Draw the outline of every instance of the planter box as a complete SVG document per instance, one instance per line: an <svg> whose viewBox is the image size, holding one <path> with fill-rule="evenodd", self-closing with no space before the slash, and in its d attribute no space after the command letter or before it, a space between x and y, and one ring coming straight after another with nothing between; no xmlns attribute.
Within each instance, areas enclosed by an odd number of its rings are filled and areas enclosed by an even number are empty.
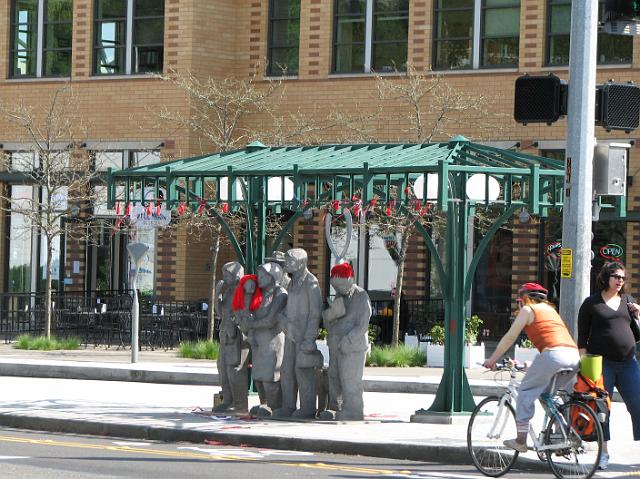
<svg viewBox="0 0 640 479"><path fill-rule="evenodd" d="M476 346L465 346L465 352L464 367L466 368L477 367L477 363L482 363L485 359L485 350L484 343ZM444 367L444 346L435 344L427 343L426 349L427 359L427 366L432 367Z"/></svg>
<svg viewBox="0 0 640 479"><path fill-rule="evenodd" d="M540 352L535 348L523 348L516 345L515 347L514 358L517 362L533 361L537 356Z"/></svg>
<svg viewBox="0 0 640 479"><path fill-rule="evenodd" d="M324 363L324 368L328 368L330 359L329 350L326 340L316 340L316 345L318 349L322 354ZM371 353L371 343L368 344L367 354Z"/></svg>

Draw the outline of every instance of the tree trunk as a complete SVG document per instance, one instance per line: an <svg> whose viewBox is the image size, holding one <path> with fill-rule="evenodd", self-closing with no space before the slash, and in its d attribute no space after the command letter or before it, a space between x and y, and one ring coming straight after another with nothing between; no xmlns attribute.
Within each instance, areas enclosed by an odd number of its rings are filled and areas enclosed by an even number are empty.
<svg viewBox="0 0 640 479"><path fill-rule="evenodd" d="M211 286L210 293L208 325L207 336L207 341L213 341L215 328L215 311L217 300L216 275L218 258L220 247L221 224L217 226L216 236L212 250L211 264L212 272Z"/></svg>
<svg viewBox="0 0 640 479"><path fill-rule="evenodd" d="M402 293L405 264L411 233L411 229L407 228L403 234L398 262L398 267L396 279L396 288L394 300L393 315L393 329L391 346L398 346L399 343L401 298Z"/></svg>
<svg viewBox="0 0 640 479"><path fill-rule="evenodd" d="M51 293L52 270L51 266L52 260L52 244L51 238L47 237L47 252L46 275L46 284L45 307L45 334L48 340L51 338L52 309L51 298L52 294Z"/></svg>

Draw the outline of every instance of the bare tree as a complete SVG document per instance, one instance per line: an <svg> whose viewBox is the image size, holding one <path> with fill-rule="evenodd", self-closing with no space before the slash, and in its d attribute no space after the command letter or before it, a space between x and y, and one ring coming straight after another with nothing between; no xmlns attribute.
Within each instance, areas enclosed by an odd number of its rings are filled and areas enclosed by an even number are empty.
<svg viewBox="0 0 640 479"><path fill-rule="evenodd" d="M503 116L490 110L487 96L467 93L452 86L446 78L428 69L417 69L408 63L406 72L401 73L399 77L390 77L378 75L376 79L380 99L398 102L407 108L408 114L400 113L397 117L403 122L408 123L405 140L420 143L428 143L438 138L447 138L462 131L473 131L475 138L496 137L497 133L504 129L500 120Z"/></svg>
<svg viewBox="0 0 640 479"><path fill-rule="evenodd" d="M65 227L64 218L71 214L76 215L86 204L92 204L95 198L91 184L100 176L86 151L79 150L78 145L86 140L87 127L79 113L76 95L68 85L54 91L48 102L36 107L22 102L14 105L0 104L0 117L18 132L20 142L24 145L20 152L2 157L2 168L11 173L15 173L21 183L33 187L33 195L26 197L13 197L10 186L0 194L1 208L9 214L22 217L24 221L14 223L28 234L34 233L45 239L46 249L46 266L45 333L48 338L51 334L51 296L54 241L64 235L83 234L81 229L75 230Z"/></svg>

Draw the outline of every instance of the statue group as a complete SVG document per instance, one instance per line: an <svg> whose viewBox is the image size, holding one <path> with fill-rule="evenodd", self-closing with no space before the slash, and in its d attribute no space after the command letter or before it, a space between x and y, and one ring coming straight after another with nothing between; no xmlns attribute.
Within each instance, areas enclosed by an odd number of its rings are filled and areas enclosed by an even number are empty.
<svg viewBox="0 0 640 479"><path fill-rule="evenodd" d="M220 319L220 350L218 365L223 402L214 408L214 412L246 413L248 409L248 363L251 356L252 375L261 403L250 410L251 414L260 417L315 419L363 420L363 390L362 379L368 344L367 336L371 307L367 293L355 283L353 268L346 262L332 267L330 281L335 293L334 298L324 310L321 291L317 278L307 269L307 253L304 249L294 248L284 253L277 252L258 267L255 275L245 275L242 266L236 262L228 262L222 267L223 277L217 288L217 309ZM316 344L321 321L327 330L329 394L327 410L318 411L318 370L323 367L323 357Z"/></svg>

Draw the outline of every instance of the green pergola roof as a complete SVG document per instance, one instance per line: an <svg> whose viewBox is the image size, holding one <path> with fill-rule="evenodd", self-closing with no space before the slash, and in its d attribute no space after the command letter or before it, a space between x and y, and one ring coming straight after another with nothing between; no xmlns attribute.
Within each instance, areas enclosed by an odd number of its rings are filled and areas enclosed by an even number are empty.
<svg viewBox="0 0 640 479"><path fill-rule="evenodd" d="M309 174L360 172L366 167L372 172L397 172L413 171L445 161L453 164L502 168L528 168L536 164L550 169L563 170L563 162L556 160L472 143L462 137L456 137L449 142L428 144L379 144L267 147L258 142L252 143L244 149L138 167L114 172L113 177L137 175L164 175L169 167L174 174L194 176L227 174L230 167L236 176L264 176L291 175L295 172Z"/></svg>
<svg viewBox="0 0 640 479"><path fill-rule="evenodd" d="M151 199L164 201L171 209L182 201L194 204L205 201L209 206L228 201L232 206L245 201L234 196L235 192L229 185L241 177L252 202L271 204L275 202L265 199L267 186L264 180L274 177L289 178L295 186L294 199L278 199L282 207L296 209L302 204L313 206L334 199L349 200L357 192L361 200L366 201L375 196L384 202L390 199L406 200L406 189L422 174L429 173L438 174L439 192L427 191L426 180L422 197L439 204L440 210L446 210L450 201L463 193L447 189L447 177L453 174L467 177L480 172L499 180L502 194L498 202L505 204L519 203L527 205L531 212L539 213L539 206L559 206L562 200L564 164L560 161L474 143L459 135L448 142L428 144L389 144L333 145L293 147L267 147L256 141L243 149L109 172L109 204L112 208L116 200L117 186L124 187L119 199L128 202L140 202ZM148 192L154 188L157 194L150 198ZM159 198L159 187L165 190ZM141 191L148 191L143 200Z"/></svg>

